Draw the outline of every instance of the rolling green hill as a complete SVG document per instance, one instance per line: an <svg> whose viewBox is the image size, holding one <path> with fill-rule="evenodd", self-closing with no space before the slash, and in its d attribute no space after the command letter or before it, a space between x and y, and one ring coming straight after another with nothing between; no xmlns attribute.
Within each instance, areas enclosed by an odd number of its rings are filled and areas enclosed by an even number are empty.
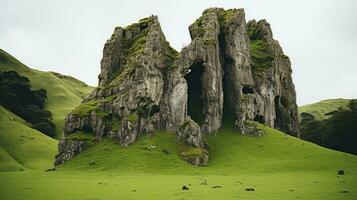
<svg viewBox="0 0 357 200"><path fill-rule="evenodd" d="M263 137L245 136L236 133L225 127L216 135L207 137L211 159L207 167L194 167L181 160L176 153L178 147L175 141L175 135L168 132L160 132L151 138L141 137L139 141L128 147L122 147L112 141L105 140L93 146L65 164L59 166L55 172L45 172L34 170L28 170L9 173L0 173L0 189L3 199L340 199L357 199L355 189L357 185L357 156L327 149L287 135L276 130L259 125L266 133ZM346 172L343 176L337 174L338 169L342 169ZM181 190L183 185L190 187L188 191ZM255 191L245 191L252 187Z"/></svg>
<svg viewBox="0 0 357 200"><path fill-rule="evenodd" d="M140 137L138 141L129 147L122 147L114 141L105 139L91 147L70 161L57 167L55 171L44 172L51 167L57 150L58 141L30 128L24 120L0 106L0 199L136 199L278 199L357 199L357 156L327 149L285 134L274 129L259 125L265 132L263 137L245 136L236 133L227 127L223 127L218 134L206 137L209 146L210 160L207 167L192 166L181 160L177 153L179 148L174 134L166 131L157 132L153 137ZM5 52L0 49L0 71L15 70L21 75L29 78L34 88L45 88L48 92L47 108L53 113L58 131L62 129L64 116L81 101L82 97L88 94L92 88L73 78L55 73L34 70L27 67ZM301 107L300 112L308 112L320 119L325 118L325 114L347 104L349 100L325 100L316 104ZM345 175L336 174L339 169L345 170ZM185 184L190 190L180 190ZM255 191L245 191L249 188Z"/></svg>
<svg viewBox="0 0 357 200"><path fill-rule="evenodd" d="M328 113L335 111L340 107L346 107L350 100L348 99L343 99L339 98L341 99L331 99L323 100L319 102L311 104L300 106L298 110L299 110L299 115L301 118L301 114L304 113L308 113L314 116L316 120L322 120L328 118Z"/></svg>
<svg viewBox="0 0 357 200"><path fill-rule="evenodd" d="M52 112L53 116L53 120L56 125L57 139L61 136L63 128L65 116L75 107L81 102L82 98L88 95L93 89L93 88L78 80L74 78L69 76L65 76L57 73L51 72L45 72L29 68L13 57L11 55L0 49L0 71L15 71L21 75L27 77L30 81L33 89L43 88L47 90L47 97L46 109Z"/></svg>
<svg viewBox="0 0 357 200"><path fill-rule="evenodd" d="M0 105L0 119L1 123L0 130L0 172L4 171L8 171L28 169L36 169L43 170L51 168L54 156L57 151L57 145L58 141L43 134L35 129L29 128L23 120L14 114L8 111Z"/></svg>
<svg viewBox="0 0 357 200"><path fill-rule="evenodd" d="M262 137L245 136L236 133L227 128L223 128L217 135L209 136L208 140L210 156L210 164L206 167L192 167L181 160L177 154L178 149L178 145L175 141L175 135L168 132L160 132L153 137L143 137L137 142L127 148L118 146L114 141L103 141L79 155L74 159L59 167L67 169L110 171L121 174L135 174L139 173L164 174L226 174L257 173L269 173L282 172L305 171L307 166L309 171L329 171L330 169L333 174L339 168L354 171L355 166L357 170L357 157L352 155L331 150L316 145L285 134L276 130L260 125L260 127L267 133ZM155 146L155 148L148 150L146 146ZM169 152L168 156L163 150ZM316 162L316 158L319 158L319 162Z"/></svg>

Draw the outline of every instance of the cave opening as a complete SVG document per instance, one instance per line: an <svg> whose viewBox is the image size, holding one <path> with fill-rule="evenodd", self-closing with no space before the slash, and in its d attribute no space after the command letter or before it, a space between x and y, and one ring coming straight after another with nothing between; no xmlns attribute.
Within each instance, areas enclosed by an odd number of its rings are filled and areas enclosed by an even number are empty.
<svg viewBox="0 0 357 200"><path fill-rule="evenodd" d="M256 115L255 116L253 120L254 121L258 122L262 124L266 123L265 122L265 119L263 115L258 114Z"/></svg>
<svg viewBox="0 0 357 200"><path fill-rule="evenodd" d="M224 62L224 69L223 82L222 80L223 86L223 95L224 99L223 104L223 113L222 126L228 127L229 128L233 128L234 122L236 120L236 116L234 102L235 97L237 97L237 93L236 92L233 88L231 81L233 79L230 75L231 67L233 64L233 60L229 57L225 57Z"/></svg>
<svg viewBox="0 0 357 200"><path fill-rule="evenodd" d="M193 64L192 64L190 68L189 67L190 72L184 77L186 79L188 87L188 92L187 109L187 113L194 121L200 125L203 124L204 120L203 109L204 104L202 94L202 76L204 71L204 67L202 62L197 62Z"/></svg>
<svg viewBox="0 0 357 200"><path fill-rule="evenodd" d="M254 91L253 87L248 85L244 85L242 91L243 94L253 94L254 92Z"/></svg>

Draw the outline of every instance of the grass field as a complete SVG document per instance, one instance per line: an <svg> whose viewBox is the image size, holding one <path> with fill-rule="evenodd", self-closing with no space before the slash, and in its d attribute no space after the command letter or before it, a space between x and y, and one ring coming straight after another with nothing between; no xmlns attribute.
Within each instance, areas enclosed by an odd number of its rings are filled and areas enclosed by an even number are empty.
<svg viewBox="0 0 357 200"><path fill-rule="evenodd" d="M62 134L65 116L74 108L81 102L82 98L88 95L93 89L93 88L78 80L72 77L68 76L64 76L56 73L50 72L45 72L32 69L26 66L16 59L4 51L0 49L0 71L8 71L12 70L17 72L21 75L27 77L30 81L33 89L43 88L47 90L47 95L48 97L46 105L46 109L50 110L53 115L53 120L56 125L57 138L59 138Z"/></svg>
<svg viewBox="0 0 357 200"><path fill-rule="evenodd" d="M92 199L141 199L145 200L170 199L182 200L189 199L282 199L317 199L330 200L357 199L357 156L327 149L287 135L276 130L259 125L266 133L263 137L244 136L236 133L226 126L221 129L218 134L207 138L209 146L210 160L207 167L194 167L181 160L177 153L178 147L174 134L164 131L156 133L153 137L140 137L138 141L129 147L122 147L113 141L105 139L91 147L73 159L50 172L44 171L51 168L57 149L58 141L30 128L28 124L22 119L0 106L0 200L43 199ZM0 49L0 70L15 70L20 74L29 78L34 88L45 88L48 92L48 101L46 107L53 113L59 137L65 115L73 109L92 88L71 77L30 69L5 52ZM333 111L338 107L347 105L348 100L337 99L324 101L301 107L299 111L312 113L318 120L324 118L326 113ZM345 175L336 174L339 169L345 170ZM180 190L185 184L190 190ZM156 147L148 149L147 145ZM255 191L245 191L249 188Z"/></svg>
<svg viewBox="0 0 357 200"><path fill-rule="evenodd" d="M43 134L35 129L29 128L23 120L0 106L0 120L1 124L0 129L0 172L7 171L32 169L39 170L46 170L53 162L54 156L57 150L57 145L58 141Z"/></svg>
<svg viewBox="0 0 357 200"><path fill-rule="evenodd" d="M224 128L215 136L209 136L208 141L210 148L210 161L208 167L194 167L187 164L176 155L177 147L174 134L167 132L160 132L151 138L141 137L138 142L127 148L121 147L112 141L105 140L90 148L75 158L51 172L45 172L41 170L26 169L22 171L0 172L0 199L285 199L356 199L357 177L357 157L349 154L329 150L284 134L276 130L261 126L267 133L262 137L245 136L235 133L228 128ZM149 143L157 147L149 151L145 148ZM345 170L346 174L340 176L336 174L339 169ZM191 189L186 191L181 189L184 184ZM246 188L254 188L255 191L246 191ZM164 150L170 154L165 154Z"/></svg>
<svg viewBox="0 0 357 200"><path fill-rule="evenodd" d="M326 114L336 110L341 107L346 107L348 104L350 100L348 99L328 99L319 102L302 106L299 107L299 115L304 112L311 114L314 116L316 120L322 120L328 118L328 116L324 114Z"/></svg>

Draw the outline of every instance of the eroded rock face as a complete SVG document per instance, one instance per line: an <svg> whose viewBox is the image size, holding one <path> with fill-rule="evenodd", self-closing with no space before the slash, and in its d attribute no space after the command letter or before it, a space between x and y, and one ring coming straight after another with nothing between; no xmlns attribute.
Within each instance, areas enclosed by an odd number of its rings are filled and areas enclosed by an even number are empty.
<svg viewBox="0 0 357 200"><path fill-rule="evenodd" d="M82 130L98 139L108 137L118 141L121 145L126 146L136 141L137 136L141 134L152 134L157 130L168 130L177 134L178 141L185 145L181 156L188 162L197 165L205 165L208 161L208 154L202 135L216 133L224 120L229 121L240 132L244 134L253 128L245 127L248 121L257 121L284 131L293 135L297 134L297 111L295 91L291 76L291 65L288 57L284 55L280 46L273 38L269 24L264 20L246 23L243 9L224 10L220 8L212 8L204 11L201 17L189 27L192 42L179 53L172 49L166 40L156 16L146 18L125 28L117 27L104 47L98 88L68 115L65 121L64 138L59 144L59 154L56 158L56 165L64 162L82 151L84 143L73 142L70 138Z"/></svg>
<svg viewBox="0 0 357 200"><path fill-rule="evenodd" d="M178 140L185 144L186 145L195 147L199 148L204 147L204 144L201 131L200 128L200 126L189 117L184 120L184 121L180 126L177 134Z"/></svg>
<svg viewBox="0 0 357 200"><path fill-rule="evenodd" d="M56 155L55 163L54 164L56 165L64 163L66 160L70 160L84 150L85 145L85 141L70 140L66 139L60 139L58 147L59 147L59 151L58 155Z"/></svg>

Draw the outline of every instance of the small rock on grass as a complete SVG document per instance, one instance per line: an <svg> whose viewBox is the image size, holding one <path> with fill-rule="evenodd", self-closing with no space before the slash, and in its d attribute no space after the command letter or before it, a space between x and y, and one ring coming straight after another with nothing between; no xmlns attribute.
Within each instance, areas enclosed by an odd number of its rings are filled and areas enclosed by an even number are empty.
<svg viewBox="0 0 357 200"><path fill-rule="evenodd" d="M345 190L341 190L343 191L339 191L339 193L349 193L349 191Z"/></svg>
<svg viewBox="0 0 357 200"><path fill-rule="evenodd" d="M45 171L45 172L49 172L54 171L57 169L55 168L50 168L46 170Z"/></svg>
<svg viewBox="0 0 357 200"><path fill-rule="evenodd" d="M166 149L161 150L167 155L169 155L171 153Z"/></svg>
<svg viewBox="0 0 357 200"><path fill-rule="evenodd" d="M183 187L182 185L182 190L189 190L189 187L185 185Z"/></svg>
<svg viewBox="0 0 357 200"><path fill-rule="evenodd" d="M245 191L255 191L255 189L253 188L246 188Z"/></svg>

